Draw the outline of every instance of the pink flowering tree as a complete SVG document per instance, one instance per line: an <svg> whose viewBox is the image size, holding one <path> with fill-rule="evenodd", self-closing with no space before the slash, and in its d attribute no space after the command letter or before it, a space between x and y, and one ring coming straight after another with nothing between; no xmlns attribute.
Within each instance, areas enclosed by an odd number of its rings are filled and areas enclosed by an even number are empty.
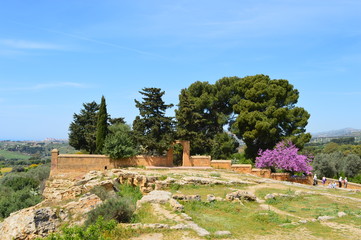
<svg viewBox="0 0 361 240"><path fill-rule="evenodd" d="M282 141L277 144L273 150L269 150L259 151L259 155L256 159L255 163L256 167L261 168L267 168L267 167L284 170L292 173L296 172L300 172L309 174L313 169L310 164L313 158L310 156L298 154L298 148L290 141Z"/></svg>

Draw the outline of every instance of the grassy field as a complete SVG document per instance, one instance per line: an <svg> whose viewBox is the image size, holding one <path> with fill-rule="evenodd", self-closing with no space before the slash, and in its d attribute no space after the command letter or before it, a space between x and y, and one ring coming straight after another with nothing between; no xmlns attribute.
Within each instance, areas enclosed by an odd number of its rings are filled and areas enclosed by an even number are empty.
<svg viewBox="0 0 361 240"><path fill-rule="evenodd" d="M15 159L24 160L28 160L31 156L16 152L8 151L4 150L0 150L0 156L4 157L6 159Z"/></svg>

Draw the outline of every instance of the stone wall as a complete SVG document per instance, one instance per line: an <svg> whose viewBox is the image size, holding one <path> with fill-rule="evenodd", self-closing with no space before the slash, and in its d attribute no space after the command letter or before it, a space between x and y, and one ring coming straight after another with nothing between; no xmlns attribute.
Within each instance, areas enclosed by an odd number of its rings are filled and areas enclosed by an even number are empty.
<svg viewBox="0 0 361 240"><path fill-rule="evenodd" d="M129 158L119 159L112 159L107 156L103 155L83 154L59 154L59 150L53 149L51 155L52 155L51 164L51 175L62 173L67 173L71 172L84 173L94 170L101 171L101 170L117 168L121 167L138 166L164 166L169 167L173 166L173 156L148 156L140 155Z"/></svg>
<svg viewBox="0 0 361 240"><path fill-rule="evenodd" d="M211 156L191 156L190 159L189 164L190 162L190 166L205 167L210 167L211 165ZM187 166L184 164L183 162L183 166Z"/></svg>
<svg viewBox="0 0 361 240"><path fill-rule="evenodd" d="M212 160L211 163L211 167L218 169L226 169L230 170L231 168L231 164L232 166L231 160Z"/></svg>

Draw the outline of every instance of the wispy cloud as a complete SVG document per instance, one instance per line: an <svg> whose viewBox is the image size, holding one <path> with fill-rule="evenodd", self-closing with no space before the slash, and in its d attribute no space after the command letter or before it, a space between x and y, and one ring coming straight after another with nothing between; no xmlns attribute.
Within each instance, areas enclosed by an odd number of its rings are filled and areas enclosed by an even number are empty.
<svg viewBox="0 0 361 240"><path fill-rule="evenodd" d="M319 92L319 94L328 95L344 96L356 96L361 95L361 91L351 91L347 92Z"/></svg>
<svg viewBox="0 0 361 240"><path fill-rule="evenodd" d="M47 50L61 50L65 49L64 46L59 45L50 43L40 42L27 41L23 40L9 39L0 39L0 45L16 49L28 49Z"/></svg>
<svg viewBox="0 0 361 240"><path fill-rule="evenodd" d="M11 88L0 88L0 91L23 91L40 90L56 88L65 88L63 87L72 88L85 88L90 87L84 84L73 82L55 82L51 83L44 83L38 84L31 86L16 88L17 87Z"/></svg>
<svg viewBox="0 0 361 240"><path fill-rule="evenodd" d="M38 84L28 88L31 89L36 90L43 89L55 88L62 87L66 87L79 88L83 88L87 87L83 84L72 82L60 82L56 83L52 83Z"/></svg>

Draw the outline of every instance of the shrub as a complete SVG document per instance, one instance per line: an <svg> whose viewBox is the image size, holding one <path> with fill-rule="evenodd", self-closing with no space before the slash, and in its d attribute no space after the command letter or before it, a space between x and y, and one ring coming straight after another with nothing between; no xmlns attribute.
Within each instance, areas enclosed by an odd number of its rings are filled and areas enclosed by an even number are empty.
<svg viewBox="0 0 361 240"><path fill-rule="evenodd" d="M111 196L111 195L104 187L100 186L95 186L94 188L90 190L90 192L96 195L103 201L105 201L105 200L110 198Z"/></svg>
<svg viewBox="0 0 361 240"><path fill-rule="evenodd" d="M85 223L87 226L93 223L101 216L106 220L115 220L118 222L130 222L130 221L135 210L135 205L133 204L132 203L130 199L126 198L110 198L103 203L99 206L88 213L88 217Z"/></svg>
<svg viewBox="0 0 361 240"><path fill-rule="evenodd" d="M132 186L128 184L122 184L117 186L118 190L119 189L118 195L121 197L125 197L129 199L133 204L136 204L137 201L141 199L143 195L142 194L139 187L137 186Z"/></svg>
<svg viewBox="0 0 361 240"><path fill-rule="evenodd" d="M87 227L73 226L75 227L65 227L61 229L61 233L53 233L44 239L47 240L110 240L111 238L110 237L106 237L106 235L115 229L117 224L114 220L109 221L105 221L103 217L99 217L94 224L92 224Z"/></svg>

